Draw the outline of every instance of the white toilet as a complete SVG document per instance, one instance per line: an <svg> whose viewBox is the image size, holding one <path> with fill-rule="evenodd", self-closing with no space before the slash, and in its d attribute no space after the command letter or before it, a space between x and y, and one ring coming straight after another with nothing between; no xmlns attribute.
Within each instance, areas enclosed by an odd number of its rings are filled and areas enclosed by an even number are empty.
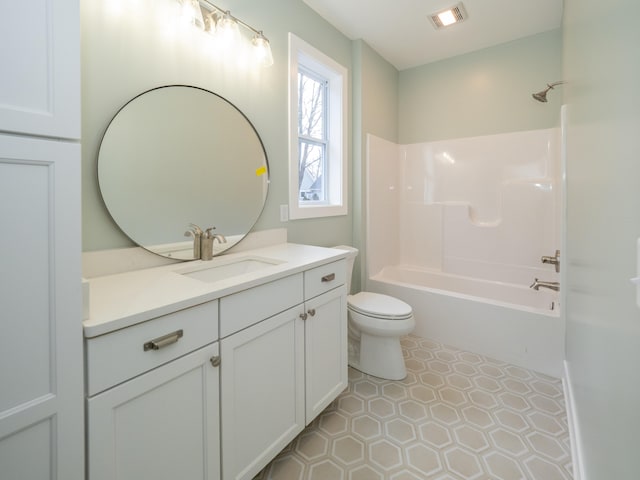
<svg viewBox="0 0 640 480"><path fill-rule="evenodd" d="M411 307L403 301L387 295L368 292L361 292L347 297L348 309L348 323L349 365L363 373L390 380L400 380L406 378L406 369L400 343L400 337L413 331L415 323ZM358 250L349 246L338 246L334 248L350 251L350 254L347 258L347 291L349 292L354 263Z"/></svg>

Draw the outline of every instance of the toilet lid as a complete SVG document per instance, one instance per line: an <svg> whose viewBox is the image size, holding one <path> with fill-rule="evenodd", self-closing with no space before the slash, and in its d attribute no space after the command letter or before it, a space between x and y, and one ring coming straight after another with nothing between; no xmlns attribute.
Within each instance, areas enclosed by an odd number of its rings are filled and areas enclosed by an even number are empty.
<svg viewBox="0 0 640 480"><path fill-rule="evenodd" d="M404 302L396 298L382 294L367 292L361 292L348 297L348 307L355 311L363 314L380 318L395 319L399 320L409 318L412 314L412 310L410 306Z"/></svg>

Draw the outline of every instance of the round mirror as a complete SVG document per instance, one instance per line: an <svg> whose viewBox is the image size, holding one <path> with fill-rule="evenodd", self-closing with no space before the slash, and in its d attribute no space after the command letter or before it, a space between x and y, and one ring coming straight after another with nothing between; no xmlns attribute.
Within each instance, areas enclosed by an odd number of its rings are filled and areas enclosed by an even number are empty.
<svg viewBox="0 0 640 480"><path fill-rule="evenodd" d="M254 127L234 105L212 92L196 87L175 85L156 88L140 94L124 105L111 121L101 142L98 159L98 181L104 203L116 223L127 236L140 246L159 255L184 260L199 258L199 253L189 232L195 224L203 230L216 226L213 233L222 235L214 240L214 255L222 252L241 240L254 225L262 211L268 190L268 164L264 147Z"/></svg>

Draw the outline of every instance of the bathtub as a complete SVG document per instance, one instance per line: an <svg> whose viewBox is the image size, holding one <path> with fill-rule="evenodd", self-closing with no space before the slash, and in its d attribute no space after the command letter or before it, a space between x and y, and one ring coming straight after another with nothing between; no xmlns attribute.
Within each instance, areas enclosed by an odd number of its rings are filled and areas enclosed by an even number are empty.
<svg viewBox="0 0 640 480"><path fill-rule="evenodd" d="M416 323L414 334L496 359L561 378L564 355L564 328L559 309L557 293L546 289L534 290L525 285L500 282L444 273L405 266L388 266L367 280L367 290L397 297L412 306Z"/></svg>

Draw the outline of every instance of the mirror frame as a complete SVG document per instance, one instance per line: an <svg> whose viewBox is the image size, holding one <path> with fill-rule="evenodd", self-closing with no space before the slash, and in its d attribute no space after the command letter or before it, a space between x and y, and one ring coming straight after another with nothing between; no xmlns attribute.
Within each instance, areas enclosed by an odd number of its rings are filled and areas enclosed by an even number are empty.
<svg viewBox="0 0 640 480"><path fill-rule="evenodd" d="M161 243L152 245L140 243L140 236L136 239L136 234L127 230L122 224L131 222L119 222L111 208L109 208L110 202L105 196L104 178L101 182L101 167L106 160L101 154L112 125L127 107L147 94L165 89L178 87L193 89L203 93L212 95L240 116L237 121L245 120L247 128L254 133L257 140L255 148L260 150L264 162L263 167L259 167L256 171L256 176L263 178L262 185L263 189L262 204L255 210L255 217L248 220L250 224L245 231L230 236L226 243L215 243L213 255L221 254L241 241L253 228L264 210L268 196L270 183L270 170L268 156L262 140L255 126L241 110L227 99L216 93L206 89L190 85L172 84L152 88L136 95L119 108L106 126L99 144L97 158L97 172L96 172L98 187L103 204L114 224L135 244L155 254L168 258L186 261L199 259L194 255L193 242L186 241L192 245L187 250L184 246L174 248L172 243L166 243L167 247ZM218 199L214 199L211 203L226 203ZM212 225L199 225L204 230ZM187 221L184 226L186 231L190 226ZM226 234L221 230L217 229L215 233ZM264 168L263 172L258 175L258 171ZM174 242L176 244L186 242Z"/></svg>

